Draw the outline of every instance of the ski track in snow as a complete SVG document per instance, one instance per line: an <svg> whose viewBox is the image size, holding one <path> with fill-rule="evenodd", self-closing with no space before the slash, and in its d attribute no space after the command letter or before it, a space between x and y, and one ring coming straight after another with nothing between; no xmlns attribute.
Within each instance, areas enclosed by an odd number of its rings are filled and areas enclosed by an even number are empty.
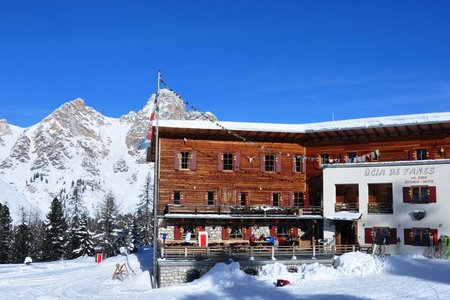
<svg viewBox="0 0 450 300"><path fill-rule="evenodd" d="M162 299L187 300L232 299L259 300L280 299L284 300L299 299L332 299L345 300L374 299L450 299L449 260L427 259L411 256L403 256L387 257L383 262L365 254L353 253L342 256L335 268L312 264L299 267L298 273L289 273L284 265L276 263L265 266L259 276L250 276L241 271L237 263L219 264L199 279L191 283L154 290L151 289L148 271L151 267L151 251L148 249L137 254L129 256L131 277L123 281L110 279L117 263L124 262L124 256L110 258L97 265L92 257L46 263L35 263L30 266L18 264L0 265L0 299ZM274 282L278 279L287 279L292 283L284 287L275 287Z"/></svg>

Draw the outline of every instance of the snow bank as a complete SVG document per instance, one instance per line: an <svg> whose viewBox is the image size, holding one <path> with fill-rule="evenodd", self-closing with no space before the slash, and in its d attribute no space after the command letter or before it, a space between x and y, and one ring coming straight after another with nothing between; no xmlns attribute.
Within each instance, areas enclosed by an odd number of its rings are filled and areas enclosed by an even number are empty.
<svg viewBox="0 0 450 300"><path fill-rule="evenodd" d="M384 268L384 263L379 259L368 254L363 253L359 252L353 252L344 254L336 259L333 265L340 273L347 275L352 275L365 276L371 274L382 272Z"/></svg>
<svg viewBox="0 0 450 300"><path fill-rule="evenodd" d="M249 275L245 274L244 272L240 270L240 266L238 262L234 262L230 264L220 263L216 264L212 269L199 279L198 278L197 282L202 285L208 285L212 286L214 285L228 288L233 286L242 279L248 280Z"/></svg>

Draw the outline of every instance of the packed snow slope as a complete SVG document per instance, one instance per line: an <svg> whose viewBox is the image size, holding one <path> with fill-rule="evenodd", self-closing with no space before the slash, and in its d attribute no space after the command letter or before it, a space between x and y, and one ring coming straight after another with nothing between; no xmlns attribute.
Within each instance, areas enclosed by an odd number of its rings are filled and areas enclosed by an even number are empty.
<svg viewBox="0 0 450 300"><path fill-rule="evenodd" d="M124 257L110 258L97 265L92 258L80 258L75 260L33 264L29 266L21 265L0 265L0 299L172 299L177 300L242 299L249 300L280 299L284 300L299 299L450 299L450 260L426 259L418 256L393 256L381 260L362 253L349 253L342 256L335 262L334 268L315 264L301 266L297 273L289 273L284 265L277 263L266 265L259 276L247 275L239 269L238 263L218 264L201 278L190 283L156 290L151 289L148 271L151 267L151 249L144 249L136 255L130 255L128 261L132 274L124 281L112 280L111 276L115 268L115 264L125 261ZM277 279L288 279L292 284L282 287L274 286Z"/></svg>
<svg viewBox="0 0 450 300"><path fill-rule="evenodd" d="M87 105L79 98L64 104L38 123L27 128L21 128L10 124L5 120L0 120L0 181L0 196L5 191L9 194L0 198L1 203L7 202L13 214L13 218L17 220L17 212L23 206L26 212L37 207L41 212L42 218L48 212L52 199L59 195L63 201L73 193L74 183L81 179L83 180L83 196L87 208L92 212L107 192L112 191L122 211L133 212L148 173L153 174L152 166L145 161L145 151L139 151L135 148L147 134L150 126L150 116L154 101L154 94L141 111L129 113L119 118L106 117ZM192 120L205 118L200 112L187 111L183 101L169 90L162 90L159 99L160 115L162 119L171 119ZM3 183L9 184L7 188ZM216 118L208 113L211 118Z"/></svg>

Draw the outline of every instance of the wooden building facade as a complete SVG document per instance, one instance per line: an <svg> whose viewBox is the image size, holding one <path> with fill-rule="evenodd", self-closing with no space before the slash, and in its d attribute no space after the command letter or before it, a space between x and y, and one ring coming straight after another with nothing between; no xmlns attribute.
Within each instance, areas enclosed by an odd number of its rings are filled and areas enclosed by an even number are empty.
<svg viewBox="0 0 450 300"><path fill-rule="evenodd" d="M261 124L220 122L220 126L208 121L160 121L159 132L159 192L158 213L160 224L160 233L165 233L168 241L182 241L187 230L193 233L195 239L197 231L207 231L211 242L248 241L251 235L279 238L283 241L294 239L306 244L314 243L322 237L325 216L323 212L324 201L335 201L335 211L359 212L359 201L358 190L351 186L337 187L336 198L323 199L323 164L338 164L379 163L396 161L450 159L450 113L437 114L367 119L300 125ZM343 222L338 243L345 244L358 243L358 235L351 223ZM387 194L378 203L374 200L372 206L389 212L389 191L380 187L374 194ZM156 149L152 148L148 159L153 162Z"/></svg>

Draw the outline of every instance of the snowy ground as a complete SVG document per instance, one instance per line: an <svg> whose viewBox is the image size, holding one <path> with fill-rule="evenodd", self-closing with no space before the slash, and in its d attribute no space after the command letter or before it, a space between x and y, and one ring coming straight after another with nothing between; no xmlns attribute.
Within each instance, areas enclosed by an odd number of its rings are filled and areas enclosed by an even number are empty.
<svg viewBox="0 0 450 300"><path fill-rule="evenodd" d="M30 266L18 265L0 265L0 299L167 299L194 300L219 299L250 299L254 300L271 299L339 299L450 299L450 260L432 260L417 256L402 256L388 257L383 260L377 260L366 254L358 253L346 254L336 261L335 268L322 266L315 264L301 267L297 273L289 273L283 265L277 263L266 266L259 276L251 276L240 271L237 263L217 265L200 279L188 284L156 290L151 289L148 270L150 266L151 252L147 250L138 254L129 256L129 263L134 274L122 282L110 279L116 263L123 261L123 257L116 257L108 259L99 265L95 264L92 258L81 258L76 260L47 263L37 263ZM292 284L282 287L275 287L274 282L278 279L288 279Z"/></svg>

